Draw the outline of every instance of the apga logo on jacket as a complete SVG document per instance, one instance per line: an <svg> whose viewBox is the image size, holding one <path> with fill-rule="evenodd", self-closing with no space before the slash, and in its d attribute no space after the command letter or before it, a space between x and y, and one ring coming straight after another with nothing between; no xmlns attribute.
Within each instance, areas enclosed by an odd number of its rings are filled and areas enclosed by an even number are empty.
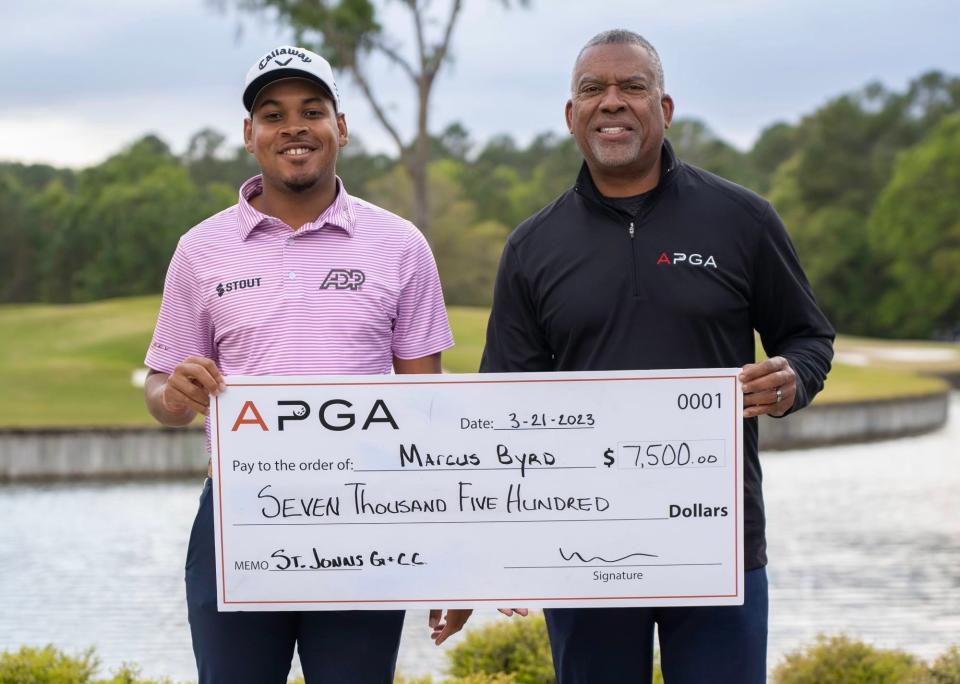
<svg viewBox="0 0 960 684"><path fill-rule="evenodd" d="M673 252L672 257L666 252L661 252L656 265L676 265L685 264L693 266L697 266L718 268L716 261L712 255L704 256L697 253L689 253Z"/></svg>

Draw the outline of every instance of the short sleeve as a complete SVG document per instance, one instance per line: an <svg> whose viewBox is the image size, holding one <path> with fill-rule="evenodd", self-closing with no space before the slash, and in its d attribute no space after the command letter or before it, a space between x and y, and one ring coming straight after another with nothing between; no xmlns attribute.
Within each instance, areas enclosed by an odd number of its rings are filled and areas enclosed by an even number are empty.
<svg viewBox="0 0 960 684"><path fill-rule="evenodd" d="M449 324L436 264L429 246L421 232L414 227L402 253L399 266L400 292L397 305L397 313L393 334L392 351L395 356L402 359L414 359L426 357L454 346L453 337Z"/></svg>
<svg viewBox="0 0 960 684"><path fill-rule="evenodd" d="M172 258L167 272L158 320L145 360L146 366L157 371L169 373L188 356L201 356L217 361L213 347L211 323L205 300L191 263L186 254L181 240Z"/></svg>

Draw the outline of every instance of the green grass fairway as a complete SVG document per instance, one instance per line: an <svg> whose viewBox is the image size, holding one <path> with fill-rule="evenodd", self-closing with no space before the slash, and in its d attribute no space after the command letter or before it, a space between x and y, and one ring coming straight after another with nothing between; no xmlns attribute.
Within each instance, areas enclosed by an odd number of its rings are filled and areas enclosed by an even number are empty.
<svg viewBox="0 0 960 684"><path fill-rule="evenodd" d="M884 340L844 336L837 341L836 350L841 358L856 358L861 361L867 361L872 368L882 368L932 374L941 373L955 375L960 374L960 344L954 343L919 340Z"/></svg>
<svg viewBox="0 0 960 684"><path fill-rule="evenodd" d="M949 390L949 383L937 377L921 375L906 371L872 367L863 367L834 363L823 390L814 401L818 404L838 403L868 400L879 400L936 394Z"/></svg>
<svg viewBox="0 0 960 684"><path fill-rule="evenodd" d="M112 300L80 305L17 305L0 307L0 408L0 426L86 426L154 424L144 407L141 389L131 385L131 372L141 367L157 313L159 297L152 296Z"/></svg>
<svg viewBox="0 0 960 684"><path fill-rule="evenodd" d="M486 327L489 313L487 309L466 307L449 307L448 313L456 344L453 348L443 354L443 365L446 370L457 373L466 373L477 372L485 341Z"/></svg>
<svg viewBox="0 0 960 684"><path fill-rule="evenodd" d="M141 367L160 301L157 295L76 305L5 305L0 307L0 427L83 427L155 425L143 406L142 389L132 386L131 373ZM821 403L928 394L944 390L943 381L897 370L886 358L882 368L835 365L824 392L816 400ZM452 372L476 372L483 347L487 310L451 306L450 317L458 346L443 355L444 367ZM887 345L892 343L858 339L851 342L852 346ZM838 348L847 347L847 340L840 341Z"/></svg>

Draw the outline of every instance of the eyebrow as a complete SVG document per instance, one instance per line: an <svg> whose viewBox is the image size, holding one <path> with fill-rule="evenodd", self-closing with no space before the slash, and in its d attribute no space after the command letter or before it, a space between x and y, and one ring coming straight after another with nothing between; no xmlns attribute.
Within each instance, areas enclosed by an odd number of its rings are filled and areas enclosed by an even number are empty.
<svg viewBox="0 0 960 684"><path fill-rule="evenodd" d="M622 83L636 81L645 81L649 80L649 76L642 74L634 74L626 77L616 79L614 83ZM577 86L581 85L585 82L607 82L599 76L595 76L591 74L583 74L577 82Z"/></svg>
<svg viewBox="0 0 960 684"><path fill-rule="evenodd" d="M301 104L310 104L319 102L327 106L331 105L327 99L327 98L319 96L312 96L314 97L307 98L302 101Z"/></svg>
<svg viewBox="0 0 960 684"><path fill-rule="evenodd" d="M327 99L321 96L314 96L303 99L300 103L301 106L319 103L323 104L329 107L331 106ZM275 99L265 99L258 104L256 108L258 111L269 105L281 107L281 103Z"/></svg>

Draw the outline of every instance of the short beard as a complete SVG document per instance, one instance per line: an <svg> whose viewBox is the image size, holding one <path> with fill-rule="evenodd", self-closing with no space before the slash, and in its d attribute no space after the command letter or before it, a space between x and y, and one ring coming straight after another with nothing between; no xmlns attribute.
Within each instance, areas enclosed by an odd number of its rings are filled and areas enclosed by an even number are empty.
<svg viewBox="0 0 960 684"><path fill-rule="evenodd" d="M601 144L593 145L588 142L592 156L602 165L612 168L619 168L632 166L642 157L642 146L638 143L635 147L612 148L604 148Z"/></svg>
<svg viewBox="0 0 960 684"><path fill-rule="evenodd" d="M306 180L292 179L283 181L284 186L290 191L294 193L304 193L316 186L316 180Z"/></svg>

